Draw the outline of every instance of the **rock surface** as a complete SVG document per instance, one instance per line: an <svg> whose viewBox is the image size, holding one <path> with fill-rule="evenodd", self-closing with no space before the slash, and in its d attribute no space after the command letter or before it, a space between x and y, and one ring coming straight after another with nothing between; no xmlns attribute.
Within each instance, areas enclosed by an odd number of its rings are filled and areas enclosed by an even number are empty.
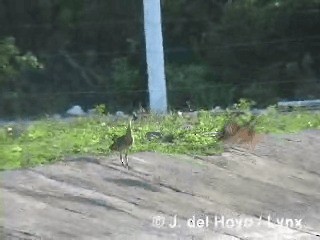
<svg viewBox="0 0 320 240"><path fill-rule="evenodd" d="M320 130L314 130L301 133L277 136L266 136L253 153L239 148L231 148L220 156L205 157L189 156L172 156L146 152L130 155L129 163L132 168L128 171L122 167L118 156L104 157L80 157L66 160L50 165L21 170L1 172L1 193L2 211L0 224L2 234L1 239L55 239L68 240L117 239L121 240L186 239L269 239L303 239L307 240L320 239L320 160L319 156ZM177 216L178 226L172 228L173 215Z"/></svg>

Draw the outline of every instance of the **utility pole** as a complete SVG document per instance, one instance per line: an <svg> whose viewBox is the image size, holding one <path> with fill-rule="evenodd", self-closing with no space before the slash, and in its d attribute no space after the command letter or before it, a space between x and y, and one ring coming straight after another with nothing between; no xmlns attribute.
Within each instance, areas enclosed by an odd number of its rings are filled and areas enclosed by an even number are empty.
<svg viewBox="0 0 320 240"><path fill-rule="evenodd" d="M161 7L160 0L143 0L144 12L144 27L145 31L146 53L147 64L149 97L150 107L151 112L160 113L167 113L167 97L166 84L164 63L163 44L161 16Z"/></svg>

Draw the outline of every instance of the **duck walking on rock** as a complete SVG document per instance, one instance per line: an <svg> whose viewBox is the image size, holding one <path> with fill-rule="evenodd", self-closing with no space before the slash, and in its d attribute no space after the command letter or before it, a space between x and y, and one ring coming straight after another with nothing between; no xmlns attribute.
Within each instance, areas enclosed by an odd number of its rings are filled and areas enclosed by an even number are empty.
<svg viewBox="0 0 320 240"><path fill-rule="evenodd" d="M125 135L115 138L113 144L110 146L110 150L114 151L118 151L120 154L120 158L122 165L128 169L129 169L128 160L128 152L134 142L134 139L131 126L131 122L132 120L130 118ZM123 157L123 153L125 153L125 162L124 164Z"/></svg>

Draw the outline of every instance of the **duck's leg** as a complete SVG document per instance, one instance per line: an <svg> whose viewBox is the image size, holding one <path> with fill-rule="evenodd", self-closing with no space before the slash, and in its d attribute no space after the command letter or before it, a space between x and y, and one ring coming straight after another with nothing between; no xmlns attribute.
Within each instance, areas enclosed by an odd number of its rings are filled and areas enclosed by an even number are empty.
<svg viewBox="0 0 320 240"><path fill-rule="evenodd" d="M122 153L120 150L120 159L123 166L124 166L123 158Z"/></svg>
<svg viewBox="0 0 320 240"><path fill-rule="evenodd" d="M127 169L129 169L128 160L128 151L127 149L125 153L126 165Z"/></svg>

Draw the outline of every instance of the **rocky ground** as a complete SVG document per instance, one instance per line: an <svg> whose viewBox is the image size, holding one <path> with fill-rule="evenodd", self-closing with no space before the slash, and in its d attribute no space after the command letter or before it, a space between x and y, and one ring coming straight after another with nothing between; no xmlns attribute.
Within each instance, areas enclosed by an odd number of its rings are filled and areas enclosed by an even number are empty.
<svg viewBox="0 0 320 240"><path fill-rule="evenodd" d="M320 130L311 130L296 134L266 136L253 153L241 148L230 148L220 156L203 157L199 156L172 156L147 152L130 155L130 170L123 169L117 156L107 157L82 157L64 160L52 165L21 170L1 172L1 199L2 203L1 226L1 239L22 239L65 240L75 239L79 240L110 239L129 240L178 239L264 239L268 240L279 239L320 239Z"/></svg>

